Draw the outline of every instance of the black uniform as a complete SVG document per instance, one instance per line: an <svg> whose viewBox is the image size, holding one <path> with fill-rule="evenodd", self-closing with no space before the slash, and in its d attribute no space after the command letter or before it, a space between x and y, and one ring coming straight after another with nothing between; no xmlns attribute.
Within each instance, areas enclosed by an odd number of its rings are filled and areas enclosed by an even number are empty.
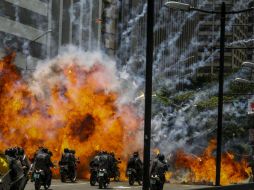
<svg viewBox="0 0 254 190"><path fill-rule="evenodd" d="M100 155L99 156L99 163L98 167L101 169L106 169L107 171L111 171L112 162L112 158L110 157L111 156L105 153L104 153Z"/></svg>
<svg viewBox="0 0 254 190"><path fill-rule="evenodd" d="M64 153L62 156L61 163L63 165L68 165L68 168L69 172L74 173L75 171L76 163L76 159L74 154L70 152L66 152L68 153Z"/></svg>
<svg viewBox="0 0 254 190"><path fill-rule="evenodd" d="M135 169L137 173L137 178L138 176L141 180L142 179L143 171L142 173L143 169L143 164L139 157L140 156L135 155L131 157L128 162L127 166L127 170L130 168Z"/></svg>
<svg viewBox="0 0 254 190"><path fill-rule="evenodd" d="M6 157L9 163L10 172L10 176L12 183L11 187L9 188L12 190L23 190L25 187L27 181L25 177L23 168L18 156L17 147L6 150L5 155L6 153Z"/></svg>
<svg viewBox="0 0 254 190"><path fill-rule="evenodd" d="M168 171L168 167L167 163L164 160L164 156L158 156L157 159L156 157L152 163L151 168L151 175L158 175L160 179L161 183L161 187L158 189L163 189L163 186L165 182L166 181L165 176L166 171Z"/></svg>
<svg viewBox="0 0 254 190"><path fill-rule="evenodd" d="M24 171L25 176L28 176L28 173L31 166L31 164L25 153L23 148L18 148L18 158L21 163L22 166Z"/></svg>
<svg viewBox="0 0 254 190"><path fill-rule="evenodd" d="M99 167L100 157L99 155L96 155L92 160L89 165L90 167L94 169Z"/></svg>
<svg viewBox="0 0 254 190"><path fill-rule="evenodd" d="M18 159L23 169L24 177L25 178L20 186L22 186L21 190L22 189L24 189L29 179L29 178L28 174L31 166L30 162L25 153L22 147L21 149L19 146L18 151Z"/></svg>
<svg viewBox="0 0 254 190"><path fill-rule="evenodd" d="M48 153L42 150L41 150L37 152L35 157L34 164L34 169L42 170L44 171L47 178L47 184L51 184L50 183L52 177L52 173L50 169L50 168L54 166L54 165L51 160L51 155Z"/></svg>

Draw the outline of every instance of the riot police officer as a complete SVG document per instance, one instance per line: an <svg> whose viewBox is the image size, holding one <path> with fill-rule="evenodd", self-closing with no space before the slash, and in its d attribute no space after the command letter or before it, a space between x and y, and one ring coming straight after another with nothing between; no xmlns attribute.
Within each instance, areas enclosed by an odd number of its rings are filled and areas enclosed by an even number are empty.
<svg viewBox="0 0 254 190"><path fill-rule="evenodd" d="M43 170L45 173L46 179L46 183L48 187L51 185L52 174L51 167L54 167L54 165L51 160L51 156L52 154L48 149L43 147L44 148L39 149L35 155L34 161L33 165L34 169L39 170Z"/></svg>
<svg viewBox="0 0 254 190"><path fill-rule="evenodd" d="M134 152L132 156L128 161L127 166L127 172L129 169L133 169L137 172L137 176L135 176L138 182L140 183L141 180L142 182L143 168L143 164L139 156L139 153L138 152Z"/></svg>
<svg viewBox="0 0 254 190"><path fill-rule="evenodd" d="M158 181L156 178L156 183L152 184L151 187L152 190L155 189L152 187L156 186L157 187L156 189L162 190L165 182L166 181L165 176L166 171L168 171L168 166L166 162L165 161L165 156L162 154L158 154L157 158L154 159L151 166L151 178L155 177L153 176L158 176Z"/></svg>

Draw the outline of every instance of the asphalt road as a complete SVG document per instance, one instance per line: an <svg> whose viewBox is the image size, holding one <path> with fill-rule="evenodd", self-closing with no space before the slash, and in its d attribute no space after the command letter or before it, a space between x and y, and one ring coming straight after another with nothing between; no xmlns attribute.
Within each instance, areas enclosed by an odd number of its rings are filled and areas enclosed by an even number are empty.
<svg viewBox="0 0 254 190"><path fill-rule="evenodd" d="M85 181L80 181L76 183L64 183L64 184L57 180L53 180L52 185L50 189L53 190L97 190L99 186L95 186L91 187L89 182ZM130 187L127 182L117 182L119 183L111 182L108 189L113 189L118 190L127 189L140 190L143 188L140 186L134 186ZM189 190L199 188L203 187L202 186L192 185L185 185L169 184L165 184L164 190ZM25 190L34 190L34 184L29 182Z"/></svg>

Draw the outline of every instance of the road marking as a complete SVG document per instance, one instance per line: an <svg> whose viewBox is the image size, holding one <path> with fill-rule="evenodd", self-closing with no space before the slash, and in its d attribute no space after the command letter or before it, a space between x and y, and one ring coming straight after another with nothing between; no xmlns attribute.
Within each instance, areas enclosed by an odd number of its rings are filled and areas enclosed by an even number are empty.
<svg viewBox="0 0 254 190"><path fill-rule="evenodd" d="M55 187L64 186L71 186L82 185L89 184L87 183L71 183L73 184L69 183L62 183L64 184L52 185L51 186L51 187Z"/></svg>

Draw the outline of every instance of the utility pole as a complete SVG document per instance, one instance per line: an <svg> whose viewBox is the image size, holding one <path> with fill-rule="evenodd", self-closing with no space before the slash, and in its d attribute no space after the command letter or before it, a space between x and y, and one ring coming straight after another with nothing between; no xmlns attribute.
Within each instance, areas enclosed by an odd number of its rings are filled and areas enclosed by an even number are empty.
<svg viewBox="0 0 254 190"><path fill-rule="evenodd" d="M144 164L143 185L143 190L149 190L150 188L150 151L151 129L151 120L152 98L152 82L153 60L153 49L154 41L153 37L154 15L154 0L147 0L148 5L147 8L147 36L146 57L146 75L145 96L145 109L144 130Z"/></svg>

